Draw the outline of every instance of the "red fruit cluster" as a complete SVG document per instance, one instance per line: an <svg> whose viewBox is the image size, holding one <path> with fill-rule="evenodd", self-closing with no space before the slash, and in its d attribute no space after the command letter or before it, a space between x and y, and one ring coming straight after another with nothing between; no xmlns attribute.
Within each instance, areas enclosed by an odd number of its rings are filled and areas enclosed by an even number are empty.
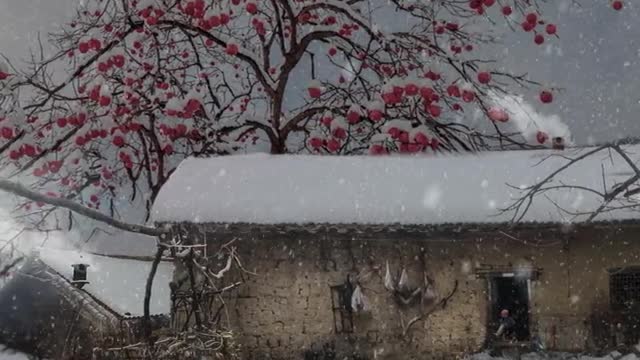
<svg viewBox="0 0 640 360"><path fill-rule="evenodd" d="M382 98L385 104L389 105L393 105L399 103L403 100L404 89L402 87L398 86L392 86L391 91L383 92L382 94Z"/></svg>
<svg viewBox="0 0 640 360"><path fill-rule="evenodd" d="M623 1L621 0L613 0L611 4L614 10L620 11L623 7Z"/></svg>
<svg viewBox="0 0 640 360"><path fill-rule="evenodd" d="M509 115L504 109L496 107L493 107L488 110L488 115L491 120L495 122L505 122L509 121L510 117Z"/></svg>
<svg viewBox="0 0 640 360"><path fill-rule="evenodd" d="M261 36L265 36L266 35L266 31L265 22L260 19L256 17L254 17L251 22L257 34Z"/></svg>
<svg viewBox="0 0 640 360"><path fill-rule="evenodd" d="M369 155L384 155L388 154L388 150L386 149L384 145L380 144L372 144L369 149Z"/></svg>
<svg viewBox="0 0 640 360"><path fill-rule="evenodd" d="M370 109L367 111L367 115L369 119L373 122L378 122L384 118L384 111L380 109Z"/></svg>
<svg viewBox="0 0 640 360"><path fill-rule="evenodd" d="M536 139L539 144L543 144L547 141L549 137L548 134L542 131L538 131L536 135Z"/></svg>
<svg viewBox="0 0 640 360"><path fill-rule="evenodd" d="M101 86L99 85L95 85L91 90L89 95L90 99L98 103L101 107L106 107L110 105L112 100L110 94L103 94L101 91Z"/></svg>
<svg viewBox="0 0 640 360"><path fill-rule="evenodd" d="M5 127L7 126L0 128L0 136L5 139L8 140L10 140L14 138L14 129L10 127Z"/></svg>
<svg viewBox="0 0 640 360"><path fill-rule="evenodd" d="M352 36L354 31L356 31L359 29L359 25L355 24L345 24L347 23L343 24L340 30L338 31L341 36L348 37Z"/></svg>
<svg viewBox="0 0 640 360"><path fill-rule="evenodd" d="M248 2L245 7L247 12L250 14L254 15L255 14L258 12L258 8L255 2Z"/></svg>
<svg viewBox="0 0 640 360"><path fill-rule="evenodd" d="M542 90L540 94L540 98L541 102L547 104L552 102L553 100L553 94L548 90Z"/></svg>
<svg viewBox="0 0 640 360"><path fill-rule="evenodd" d="M324 116L320 119L320 123L325 126L328 127L330 127L333 121L333 118L330 116Z"/></svg>
<svg viewBox="0 0 640 360"><path fill-rule="evenodd" d="M133 162L131 157L128 153L124 152L119 152L119 154L118 155L121 162L126 169L132 169L133 167Z"/></svg>
<svg viewBox="0 0 640 360"><path fill-rule="evenodd" d="M322 90L321 87L320 87L313 85L308 88L308 93L311 98L320 98L322 94Z"/></svg>
<svg viewBox="0 0 640 360"><path fill-rule="evenodd" d="M230 20L230 16L225 13L221 13L217 15L212 15L207 19L203 18L198 21L198 25L204 29L207 30L221 26L227 25Z"/></svg>
<svg viewBox="0 0 640 360"><path fill-rule="evenodd" d="M100 138L102 139L107 138L108 134L107 130L103 129L93 129L82 135L80 135L75 138L75 143L78 147L82 147L93 140ZM112 134L113 132L115 130L112 130Z"/></svg>
<svg viewBox="0 0 640 360"><path fill-rule="evenodd" d="M239 50L239 49L237 45L232 43L228 43L226 47L225 52L229 55L234 56L238 54Z"/></svg>
<svg viewBox="0 0 640 360"><path fill-rule="evenodd" d="M98 71L102 72L106 72L112 69L113 67L118 68L123 68L125 64L125 60L126 60L124 55L119 54L117 55L111 56L111 57L106 60L108 61L100 62L98 63L97 68L98 66Z"/></svg>
<svg viewBox="0 0 640 360"><path fill-rule="evenodd" d="M440 74L435 72L431 70L430 70L425 73L425 78L429 79L433 81L437 81L440 80L441 76Z"/></svg>
<svg viewBox="0 0 640 360"><path fill-rule="evenodd" d="M23 144L19 149L19 151L21 155L25 155L29 157L34 157L40 153L40 150L34 146L30 144Z"/></svg>
<svg viewBox="0 0 640 360"><path fill-rule="evenodd" d="M187 138L192 140L197 141L202 139L202 135L198 129L193 129L189 131L186 125L182 124L178 124L174 127L168 126L166 124L162 124L159 126L161 135L167 136L170 140L174 141L180 138Z"/></svg>
<svg viewBox="0 0 640 360"><path fill-rule="evenodd" d="M118 135L119 136L114 136L112 140L113 145L114 145L117 147L121 147L125 146L125 141L123 137Z"/></svg>
<svg viewBox="0 0 640 360"><path fill-rule="evenodd" d="M340 139L346 139L348 134L347 133L346 129L340 126L336 126L333 130L332 128L332 134L335 138Z"/></svg>
<svg viewBox="0 0 640 360"><path fill-rule="evenodd" d="M169 155L173 154L174 150L172 145L170 144L166 144L162 149L163 154L168 155Z"/></svg>
<svg viewBox="0 0 640 360"><path fill-rule="evenodd" d="M326 144L326 147L329 152L334 153L340 150L340 149L342 145L341 144L338 140L334 139L329 139Z"/></svg>
<svg viewBox="0 0 640 360"><path fill-rule="evenodd" d="M465 88L461 90L459 86L455 84L452 84L447 87L447 95L453 97L457 98L461 98L464 102L469 103L475 101L476 95L474 91L469 88ZM453 104L453 110L462 110L461 106L458 104Z"/></svg>
<svg viewBox="0 0 640 360"><path fill-rule="evenodd" d="M337 20L335 16L330 15L323 19L322 24L326 26L335 25L337 22Z"/></svg>
<svg viewBox="0 0 640 360"><path fill-rule="evenodd" d="M398 148L401 153L414 153L421 152L430 146L434 151L439 145L439 141L435 138L430 139L424 132L417 132L412 135L408 132L395 126L391 126L386 131L397 144ZM379 148L374 149L370 149L370 153L381 154Z"/></svg>
<svg viewBox="0 0 640 360"><path fill-rule="evenodd" d="M459 30L459 25L456 23L449 22L445 24L445 28L450 31L454 32Z"/></svg>
<svg viewBox="0 0 640 360"><path fill-rule="evenodd" d="M557 29L556 25L552 24L547 24L547 25L545 29L547 33L547 34L551 35L555 35L557 33Z"/></svg>
<svg viewBox="0 0 640 360"><path fill-rule="evenodd" d="M521 25L522 29L526 32L530 32L535 30L538 24L544 24L544 21L540 20L537 13L533 12L526 14L525 19ZM554 24L547 24L545 28L545 32L549 35L557 35L557 26ZM545 41L544 35L540 32L536 32L534 36L534 43L538 45L542 45ZM509 14L511 13L509 9Z"/></svg>
<svg viewBox="0 0 640 360"><path fill-rule="evenodd" d="M317 150L326 145L326 141L318 137L311 137L308 142L310 147L315 150Z"/></svg>
<svg viewBox="0 0 640 360"><path fill-rule="evenodd" d="M202 106L201 102L196 99L189 99L186 103L181 110L173 109L166 109L165 112L168 116L172 116L185 119L191 118L201 110Z"/></svg>
<svg viewBox="0 0 640 360"><path fill-rule="evenodd" d="M491 75L489 72L483 71L484 72L479 72L477 76L478 80L481 84L488 84L491 80Z"/></svg>
<svg viewBox="0 0 640 360"><path fill-rule="evenodd" d="M56 124L59 128L63 128L67 126L67 125L76 126L80 126L84 125L87 119L87 115L86 114L81 112L81 113L76 114L72 114L66 117L62 116L56 119Z"/></svg>
<svg viewBox="0 0 640 360"><path fill-rule="evenodd" d="M361 116L362 112L360 107L355 105L351 107L347 113L347 117L346 117L349 124L356 124L360 122L361 120Z"/></svg>
<svg viewBox="0 0 640 360"><path fill-rule="evenodd" d="M92 38L86 42L80 42L78 45L78 49L80 53L84 54L92 50L98 51L102 49L102 44L100 40L95 38Z"/></svg>
<svg viewBox="0 0 640 360"><path fill-rule="evenodd" d="M156 9L151 6L150 6L143 9L138 12L138 15L144 19L146 24L150 26L152 26L157 25L159 18L160 18L164 15L164 11L161 9Z"/></svg>
<svg viewBox="0 0 640 360"><path fill-rule="evenodd" d="M347 131L341 126L334 126L330 134L334 137L329 139L324 139L316 134L308 139L307 143L309 147L316 152L323 148L327 151L331 153L335 153L340 150L341 146L342 146L341 141L347 138ZM330 127L333 120L330 116L326 116L321 118L321 123L325 126Z"/></svg>
<svg viewBox="0 0 640 360"><path fill-rule="evenodd" d="M205 7L206 5L204 0L195 0L186 2L186 5L182 5L182 3L177 3L182 12L186 15L194 18L199 19L203 18L205 14Z"/></svg>
<svg viewBox="0 0 640 360"><path fill-rule="evenodd" d="M494 5L496 1L494 0L470 0L469 5L470 8L474 10L480 15L484 14L485 10L485 8L488 8Z"/></svg>
<svg viewBox="0 0 640 360"><path fill-rule="evenodd" d="M55 174L59 172L62 167L63 161L61 160L53 160L45 163L41 166L37 168L34 169L33 174L34 176L41 177L46 175L50 173Z"/></svg>
<svg viewBox="0 0 640 360"><path fill-rule="evenodd" d="M202 106L201 102L197 99L189 99L185 105L184 108L185 117L188 118L192 118L195 114L201 110Z"/></svg>

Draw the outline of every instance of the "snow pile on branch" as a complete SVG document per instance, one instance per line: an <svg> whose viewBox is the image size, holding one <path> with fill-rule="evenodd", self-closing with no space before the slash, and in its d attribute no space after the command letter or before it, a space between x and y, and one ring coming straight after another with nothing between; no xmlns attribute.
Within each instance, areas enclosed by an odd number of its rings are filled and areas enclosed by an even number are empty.
<svg viewBox="0 0 640 360"><path fill-rule="evenodd" d="M557 137L562 137L566 145L571 145L571 133L569 128L557 114L545 115L536 111L534 107L525 101L523 97L513 95L499 96L494 94L492 96L494 104L498 107L504 109L508 112L511 122L522 135L529 144L538 144L536 137L539 131L546 133L552 138Z"/></svg>
<svg viewBox="0 0 640 360"><path fill-rule="evenodd" d="M197 222L281 224L282 223L383 224L499 223L511 221L512 213L499 213L523 193L519 189L537 183L566 163L566 158L554 155L574 156L585 150L492 152L473 155L349 157L251 154L204 159L190 158L182 162L159 193L152 210L154 220L160 222ZM556 205L573 212L594 211L601 203L601 198L588 191L577 189L559 189L548 191L534 200L523 221L548 222L583 222L588 216L574 217L560 211ZM627 177L630 171L623 159L598 153L572 166L554 179L550 185L564 184L602 190L603 175L609 187ZM620 210L603 213L596 220L637 218L632 211ZM640 146L626 148L633 160L640 157Z"/></svg>
<svg viewBox="0 0 640 360"><path fill-rule="evenodd" d="M0 360L28 360L32 358L34 358L33 357L24 353L10 349L11 348L5 348L4 346L0 346Z"/></svg>

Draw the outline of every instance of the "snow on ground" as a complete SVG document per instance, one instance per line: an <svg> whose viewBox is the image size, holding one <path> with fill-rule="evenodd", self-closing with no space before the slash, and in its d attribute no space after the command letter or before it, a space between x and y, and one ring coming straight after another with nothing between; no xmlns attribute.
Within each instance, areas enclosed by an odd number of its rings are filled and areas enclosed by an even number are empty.
<svg viewBox="0 0 640 360"><path fill-rule="evenodd" d="M640 358L636 355L632 353L625 355L618 352L613 352L609 354L601 357L585 355L564 353L530 353L521 355L520 360L639 360ZM505 357L493 357L486 353L478 353L480 354L475 354L465 359L466 360L511 360L511 358Z"/></svg>
<svg viewBox="0 0 640 360"><path fill-rule="evenodd" d="M399 156L375 157L350 157L253 154L210 158L206 159L190 158L182 162L161 190L152 210L154 221L178 221L236 223L240 222L268 224L283 223L349 223L382 224L497 223L511 220L511 214L499 214L499 210L508 206L521 192L506 185L520 187L534 184L567 162L564 158L555 155L574 156L584 150L557 151L516 151L483 153L478 155ZM565 190L548 192L536 198L523 221L556 222L582 222L586 217L575 218L560 212L554 202L570 211L591 211L600 204L600 200L587 190ZM555 179L555 184L563 183L603 190L601 169L605 170L606 183L609 187L632 173L620 157L613 156L613 161L603 152L577 163ZM603 214L597 219L623 219L637 217L636 213L619 211ZM640 158L640 146L627 147L632 159Z"/></svg>
<svg viewBox="0 0 640 360"><path fill-rule="evenodd" d="M2 346L0 346L0 360L30 360L29 356L23 353L14 351L10 349L7 349Z"/></svg>
<svg viewBox="0 0 640 360"><path fill-rule="evenodd" d="M88 292L120 314L124 315L128 313L132 316L142 316L146 281L151 267L151 262L116 258L91 254L72 250L61 250L49 248L40 248L38 252L41 260L67 279L72 279L73 270L71 265L80 263L89 264L87 279L90 283L81 288ZM169 262L161 262L158 267L157 273L154 279L150 309L151 314L170 314L170 290L169 283L172 279L173 269L173 264Z"/></svg>

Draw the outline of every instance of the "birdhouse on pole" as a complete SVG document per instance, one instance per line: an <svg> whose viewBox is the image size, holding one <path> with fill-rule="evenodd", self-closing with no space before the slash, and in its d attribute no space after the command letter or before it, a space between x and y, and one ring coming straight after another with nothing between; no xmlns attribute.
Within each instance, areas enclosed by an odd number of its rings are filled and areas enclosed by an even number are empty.
<svg viewBox="0 0 640 360"><path fill-rule="evenodd" d="M558 150L563 150L565 149L565 145L564 138L562 137L554 137L553 140L552 145L553 149Z"/></svg>
<svg viewBox="0 0 640 360"><path fill-rule="evenodd" d="M89 283L87 280L87 268L90 266L87 264L75 264L71 265L73 267L73 271L72 284L77 287L80 288Z"/></svg>

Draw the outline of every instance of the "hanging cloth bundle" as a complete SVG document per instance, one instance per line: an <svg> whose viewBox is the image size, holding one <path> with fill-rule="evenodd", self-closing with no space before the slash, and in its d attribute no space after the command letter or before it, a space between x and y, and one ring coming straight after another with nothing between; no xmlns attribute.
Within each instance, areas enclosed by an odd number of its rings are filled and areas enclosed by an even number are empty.
<svg viewBox="0 0 640 360"><path fill-rule="evenodd" d="M403 268L400 278L398 282L398 290L404 292L408 291L409 289L409 282L408 275L406 269Z"/></svg>
<svg viewBox="0 0 640 360"><path fill-rule="evenodd" d="M352 295L351 300L351 305L353 312L358 313L365 312L369 310L369 304L367 299L364 295L360 286L361 285L357 285Z"/></svg>
<svg viewBox="0 0 640 360"><path fill-rule="evenodd" d="M384 279L384 285L387 290L391 291L395 291L395 288L392 276L390 272L390 269L388 261L386 263L386 271Z"/></svg>
<svg viewBox="0 0 640 360"><path fill-rule="evenodd" d="M423 296L423 299L427 301L432 301L436 299L437 297L437 293L434 287L425 274L425 288Z"/></svg>

